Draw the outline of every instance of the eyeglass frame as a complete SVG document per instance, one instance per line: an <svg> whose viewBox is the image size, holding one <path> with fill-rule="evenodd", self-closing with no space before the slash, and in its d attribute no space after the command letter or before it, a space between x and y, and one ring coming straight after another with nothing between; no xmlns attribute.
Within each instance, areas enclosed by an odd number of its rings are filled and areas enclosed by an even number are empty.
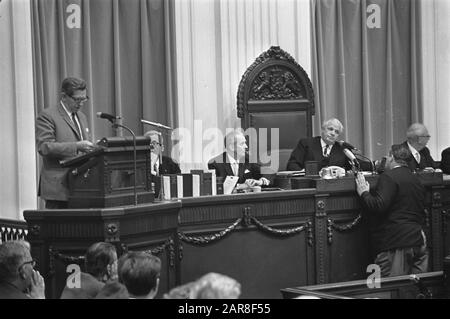
<svg viewBox="0 0 450 319"><path fill-rule="evenodd" d="M157 146L162 146L162 144L156 141L151 141L150 144L154 146L159 145Z"/></svg>
<svg viewBox="0 0 450 319"><path fill-rule="evenodd" d="M89 100L89 96L87 94L86 96L81 98L79 97L74 97L70 95L66 95L69 97L76 103L83 103Z"/></svg>
<svg viewBox="0 0 450 319"><path fill-rule="evenodd" d="M30 264L32 265L32 269L33 268L35 267L37 263L36 260L32 259L32 260L24 262L18 267L19 272L21 268L22 269L25 265Z"/></svg>
<svg viewBox="0 0 450 319"><path fill-rule="evenodd" d="M431 135L418 135L418 137L432 138L431 137Z"/></svg>

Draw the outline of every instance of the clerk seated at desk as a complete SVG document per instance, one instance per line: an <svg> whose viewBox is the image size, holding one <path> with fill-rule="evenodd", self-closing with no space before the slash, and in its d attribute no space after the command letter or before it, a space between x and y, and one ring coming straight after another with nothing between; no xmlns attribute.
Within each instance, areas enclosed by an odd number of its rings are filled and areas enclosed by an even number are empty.
<svg viewBox="0 0 450 319"><path fill-rule="evenodd" d="M338 141L338 138L344 129L342 124L337 118L332 118L323 122L321 130L321 136L300 139L296 147L292 152L286 168L289 171L298 171L304 169L306 161L317 161L319 170L324 167L329 166L339 166L343 168L347 171L352 169L350 161L344 153L344 147L341 145L342 141ZM372 163L358 160L359 165L362 170L372 170Z"/></svg>
<svg viewBox="0 0 450 319"><path fill-rule="evenodd" d="M247 151L248 148L244 134L240 129L237 129L227 134L224 140L225 152L212 159L208 163L208 169L215 169L217 177L235 176L239 177L236 188L239 189L244 189L249 187L269 185L269 180L261 176L260 167L259 163L251 163L248 156Z"/></svg>
<svg viewBox="0 0 450 319"><path fill-rule="evenodd" d="M160 164L160 155L164 150L164 146L160 141L160 132L152 130L145 133L144 136L148 136L150 138L151 150L151 168L152 180L155 184L155 196L158 196L159 192L160 184L160 179L157 177L163 174L177 174L181 173L179 165L171 158L167 156L162 155L162 164Z"/></svg>

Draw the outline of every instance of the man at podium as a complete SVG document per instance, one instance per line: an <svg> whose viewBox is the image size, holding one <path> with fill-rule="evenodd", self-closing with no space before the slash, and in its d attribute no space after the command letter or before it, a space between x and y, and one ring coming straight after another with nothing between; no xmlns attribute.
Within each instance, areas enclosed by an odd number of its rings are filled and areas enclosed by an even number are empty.
<svg viewBox="0 0 450 319"><path fill-rule="evenodd" d="M89 98L86 94L86 82L82 79L69 77L63 80L61 88L61 96L59 101L56 105L46 108L41 112L36 120L36 143L37 149L42 158L42 166L40 176L38 195L45 200L45 207L48 209L62 209L68 207L68 202L67 173L69 169L61 167L60 161L69 158L94 150L95 146L90 140L90 133L86 116L79 110Z"/></svg>

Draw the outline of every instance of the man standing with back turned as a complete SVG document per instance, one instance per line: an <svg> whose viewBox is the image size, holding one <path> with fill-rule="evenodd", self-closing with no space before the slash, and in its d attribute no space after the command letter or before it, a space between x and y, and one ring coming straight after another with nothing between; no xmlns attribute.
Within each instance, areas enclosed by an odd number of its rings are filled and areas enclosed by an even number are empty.
<svg viewBox="0 0 450 319"><path fill-rule="evenodd" d="M362 173L358 173L356 179L356 187L357 191L368 210L368 216L370 228L372 245L376 257L374 262L380 266L382 277L395 276L426 272L428 267L428 254L426 246L426 239L422 228L425 220L424 204L425 190L423 185L407 166L407 160L411 155L410 150L403 145L392 145L391 152L386 161L386 170L379 177L376 188L371 192L369 184Z"/></svg>
<svg viewBox="0 0 450 319"><path fill-rule="evenodd" d="M68 207L68 202L67 173L69 169L61 167L59 161L72 157L94 150L95 146L89 141L90 135L86 116L79 110L88 99L86 92L86 82L81 79L69 77L63 80L61 90L61 97L57 105L45 109L41 112L36 121L36 143L37 149L42 158L43 163L40 176L38 196L45 200L47 209L63 209Z"/></svg>

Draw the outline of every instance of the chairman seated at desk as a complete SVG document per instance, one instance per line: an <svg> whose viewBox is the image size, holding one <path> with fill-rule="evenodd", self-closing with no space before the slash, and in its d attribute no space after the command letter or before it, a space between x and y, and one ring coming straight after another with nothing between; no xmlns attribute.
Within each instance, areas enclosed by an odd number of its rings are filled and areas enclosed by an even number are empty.
<svg viewBox="0 0 450 319"><path fill-rule="evenodd" d="M321 130L321 136L300 139L296 147L292 152L287 165L287 170L292 171L298 171L304 169L306 161L317 161L319 170L324 167L329 166L339 166L349 171L352 167L348 157L344 153L344 147L338 142L338 138L344 129L342 124L337 118L332 118L323 122ZM359 165L362 170L372 170L372 163L358 160Z"/></svg>
<svg viewBox="0 0 450 319"><path fill-rule="evenodd" d="M239 189L256 186L264 186L269 185L269 180L261 176L260 167L259 163L251 163L247 154L247 149L248 149L245 137L241 130L237 129L227 134L224 140L225 152L212 159L208 163L208 168L216 170L216 176L226 178L226 176L239 176L237 188Z"/></svg>

